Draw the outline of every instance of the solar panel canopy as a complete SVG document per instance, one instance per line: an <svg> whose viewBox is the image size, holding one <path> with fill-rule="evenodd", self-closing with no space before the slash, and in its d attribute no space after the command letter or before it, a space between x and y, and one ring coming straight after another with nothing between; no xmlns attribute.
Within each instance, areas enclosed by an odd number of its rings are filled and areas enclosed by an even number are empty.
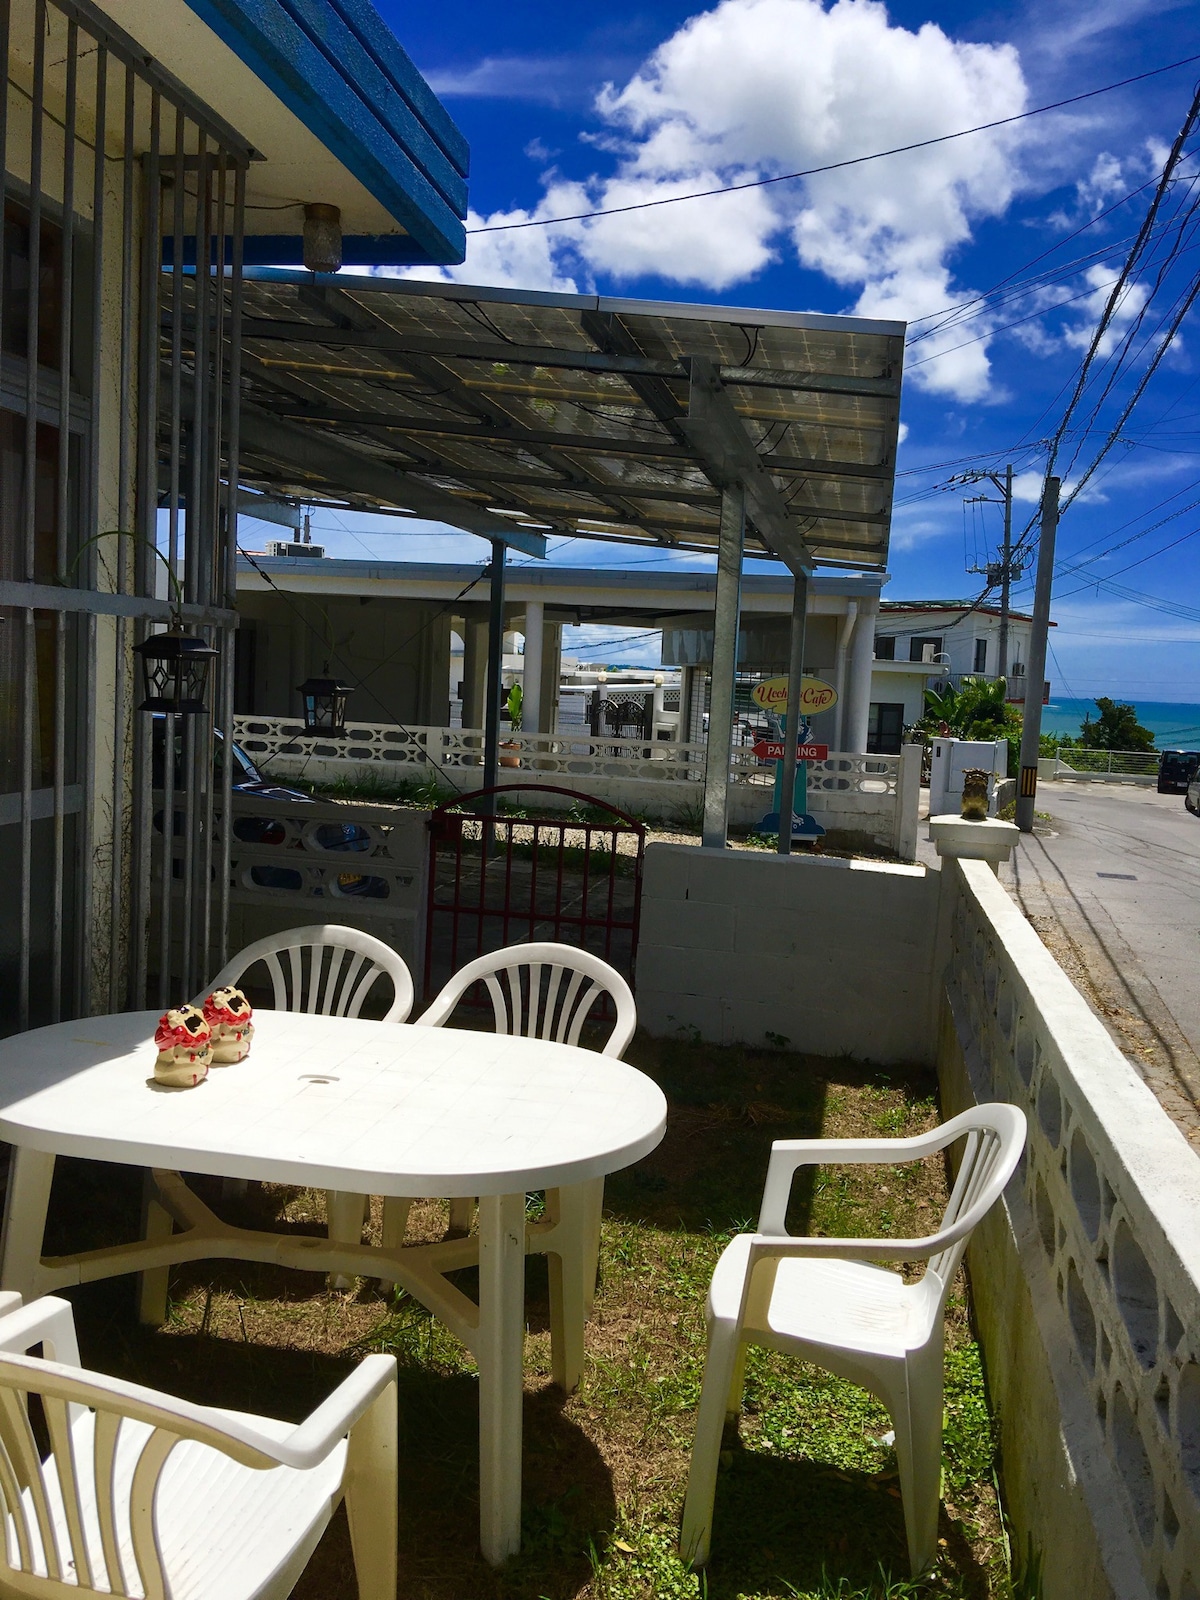
<svg viewBox="0 0 1200 1600"><path fill-rule="evenodd" d="M543 553L550 534L709 554L718 547L723 489L739 485L745 490L745 555L783 559L794 572L824 564L872 570L887 566L905 325L854 318L505 291L460 285L257 270L247 272L242 320L241 481L272 494L412 513Z"/></svg>

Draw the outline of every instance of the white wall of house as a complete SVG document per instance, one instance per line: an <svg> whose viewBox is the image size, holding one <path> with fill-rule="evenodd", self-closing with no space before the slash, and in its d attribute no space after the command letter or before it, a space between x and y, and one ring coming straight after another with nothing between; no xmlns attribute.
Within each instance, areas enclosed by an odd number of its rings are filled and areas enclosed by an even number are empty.
<svg viewBox="0 0 1200 1600"><path fill-rule="evenodd" d="M876 626L876 661L882 657L881 642L892 640L896 664L920 662L923 656L943 663L954 676L976 673L991 677L1012 675L1013 666L1022 667L1027 660L1031 620L1023 614L1010 614L1008 668L999 661L1000 616L997 608L957 606L883 601Z"/></svg>

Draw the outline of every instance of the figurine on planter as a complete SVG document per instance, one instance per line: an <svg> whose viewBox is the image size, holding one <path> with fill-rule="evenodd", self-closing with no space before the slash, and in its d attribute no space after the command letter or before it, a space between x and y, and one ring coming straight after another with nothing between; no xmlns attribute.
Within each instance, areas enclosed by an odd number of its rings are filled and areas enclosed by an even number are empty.
<svg viewBox="0 0 1200 1600"><path fill-rule="evenodd" d="M154 1037L158 1052L154 1073L155 1081L165 1086L186 1088L198 1085L207 1075L212 1058L211 1029L202 1011L190 1004L168 1011L160 1020Z"/></svg>
<svg viewBox="0 0 1200 1600"><path fill-rule="evenodd" d="M212 1045L212 1061L214 1065L234 1064L243 1060L249 1051L253 1035L252 1009L244 994L237 987L227 986L214 990L204 1003L203 1014L211 1029Z"/></svg>

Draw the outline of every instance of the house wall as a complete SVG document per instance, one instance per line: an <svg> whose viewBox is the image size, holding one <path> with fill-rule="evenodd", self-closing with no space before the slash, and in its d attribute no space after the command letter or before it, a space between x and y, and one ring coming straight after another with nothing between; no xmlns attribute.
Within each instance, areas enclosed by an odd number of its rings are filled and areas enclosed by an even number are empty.
<svg viewBox="0 0 1200 1600"><path fill-rule="evenodd" d="M639 1017L653 1035L696 1030L702 1038L719 1043L765 1044L767 1033L786 1036L795 1048L819 1054L847 1053L886 1064L933 1059L934 1041L930 999L936 930L938 874L919 866L698 848L655 843L647 847L637 974Z"/></svg>
<svg viewBox="0 0 1200 1600"><path fill-rule="evenodd" d="M239 704L239 713L296 717L302 709L296 687L310 675L345 674L344 680L356 686L349 709L351 714L375 721L448 725L451 617L444 609L423 601L376 600L366 597L251 592L238 595L238 608L245 636L238 649L253 651L251 704Z"/></svg>
<svg viewBox="0 0 1200 1600"><path fill-rule="evenodd" d="M983 610L964 615L962 610L931 609L926 611L889 609L885 601L876 622L876 637L896 637L896 659L908 659L912 637L940 637L951 672L957 674L975 672L975 640L986 640L987 649L984 671L987 676L1010 675L1002 670L999 660L999 617ZM1027 620L1010 619L1009 662L1027 662L1030 624Z"/></svg>

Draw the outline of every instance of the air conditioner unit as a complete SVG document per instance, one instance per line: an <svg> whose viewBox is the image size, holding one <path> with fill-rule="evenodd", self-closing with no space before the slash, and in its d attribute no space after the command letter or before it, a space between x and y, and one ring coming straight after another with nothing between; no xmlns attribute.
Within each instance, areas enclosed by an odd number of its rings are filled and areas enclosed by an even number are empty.
<svg viewBox="0 0 1200 1600"><path fill-rule="evenodd" d="M267 540L265 550L267 557L286 558L323 558L326 552L323 546L291 540Z"/></svg>

